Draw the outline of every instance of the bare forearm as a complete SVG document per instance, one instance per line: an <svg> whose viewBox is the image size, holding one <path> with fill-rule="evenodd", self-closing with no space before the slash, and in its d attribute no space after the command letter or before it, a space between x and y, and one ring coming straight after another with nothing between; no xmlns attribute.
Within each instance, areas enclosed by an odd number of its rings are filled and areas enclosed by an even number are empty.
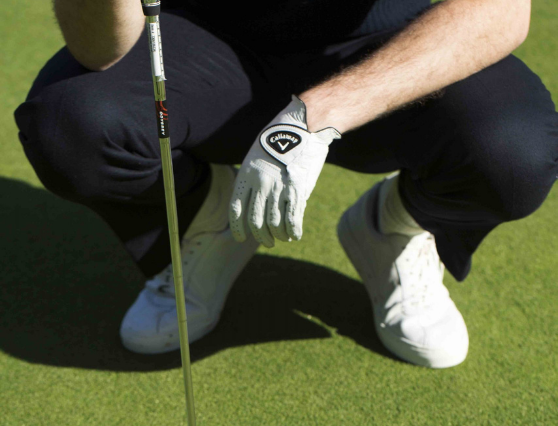
<svg viewBox="0 0 558 426"><path fill-rule="evenodd" d="M54 0L55 13L68 48L73 55L82 65L92 70L104 70L120 60L133 46L138 39L142 31L144 23L144 18L139 0Z"/></svg>
<svg viewBox="0 0 558 426"><path fill-rule="evenodd" d="M308 109L308 121L310 130L315 130L328 126L332 126L343 132L359 127L386 113L467 77L507 56L525 39L529 26L530 0L447 0L422 16L377 52L357 65L300 95Z"/></svg>

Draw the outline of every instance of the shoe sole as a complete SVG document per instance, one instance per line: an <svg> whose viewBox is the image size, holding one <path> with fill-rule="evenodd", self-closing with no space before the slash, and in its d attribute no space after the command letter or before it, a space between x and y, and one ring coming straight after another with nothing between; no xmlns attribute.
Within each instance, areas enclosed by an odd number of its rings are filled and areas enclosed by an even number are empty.
<svg viewBox="0 0 558 426"><path fill-rule="evenodd" d="M444 350L434 350L407 343L394 336L381 327L381 321L379 321L376 315L372 296L365 286L371 302L374 313L374 324L377 335L384 346L393 354L399 358L410 363L431 368L446 368L455 366L463 362L467 356L468 348L468 335L462 336L459 343L458 347L457 355L451 354ZM365 251L351 227L350 222L350 207L342 216L337 227L337 232L338 238L343 249L363 281L366 274L364 265L370 260L363 257Z"/></svg>
<svg viewBox="0 0 558 426"><path fill-rule="evenodd" d="M157 355L175 351L180 349L180 342L177 343L174 336L169 336L169 340L161 345L159 345L157 350L153 349L151 340L151 345L147 345L140 341L135 341L132 339L121 340L124 347L131 352L148 355ZM215 329L220 319L220 314L214 322L195 332L188 335L190 345L204 337Z"/></svg>

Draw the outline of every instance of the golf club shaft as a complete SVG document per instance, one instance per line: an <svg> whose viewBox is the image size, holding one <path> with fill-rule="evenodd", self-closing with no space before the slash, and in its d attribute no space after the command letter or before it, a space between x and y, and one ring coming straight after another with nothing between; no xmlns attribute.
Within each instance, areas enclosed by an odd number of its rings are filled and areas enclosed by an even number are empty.
<svg viewBox="0 0 558 426"><path fill-rule="evenodd" d="M182 363L186 402L188 425L195 426L195 418L194 399L190 363L190 358L184 290L181 253L172 162L168 121L168 114L166 106L166 92L159 19L160 9L160 0L142 0L143 11L146 16L146 28L149 40L157 118L157 122L161 152L162 166L171 251L171 255L174 281Z"/></svg>

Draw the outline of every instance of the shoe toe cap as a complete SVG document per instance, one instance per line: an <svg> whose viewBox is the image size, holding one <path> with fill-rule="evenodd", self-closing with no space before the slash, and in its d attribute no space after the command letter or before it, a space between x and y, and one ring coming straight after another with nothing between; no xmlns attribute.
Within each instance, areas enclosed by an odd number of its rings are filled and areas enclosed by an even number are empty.
<svg viewBox="0 0 558 426"><path fill-rule="evenodd" d="M122 322L120 329L120 333L121 339L125 347L132 351L140 353L160 353L176 349L177 347L175 341L178 341L178 330L175 305L174 300L169 298L170 303L163 300L154 299L148 290L144 290L140 294L135 302L127 312Z"/></svg>
<svg viewBox="0 0 558 426"><path fill-rule="evenodd" d="M387 327L379 327L378 332L380 337L388 349L399 357L414 364L435 368L445 368L457 365L464 361L467 355L469 342L467 329L463 317L452 302L442 314L435 315L427 313L420 315L402 318L400 322Z"/></svg>
<svg viewBox="0 0 558 426"><path fill-rule="evenodd" d="M428 318L421 320L422 326L425 330L425 336L423 342L424 347L437 348L452 348L457 343L464 340L468 335L465 322L461 314L452 302L444 314L435 320L430 322Z"/></svg>
<svg viewBox="0 0 558 426"><path fill-rule="evenodd" d="M125 315L120 328L120 335L123 345L133 352L145 354L155 354L168 352L180 348L180 342L176 307L174 298L158 296L147 290L143 290ZM216 325L218 318L211 318L206 311L194 304L186 303L189 342L191 343L202 337Z"/></svg>

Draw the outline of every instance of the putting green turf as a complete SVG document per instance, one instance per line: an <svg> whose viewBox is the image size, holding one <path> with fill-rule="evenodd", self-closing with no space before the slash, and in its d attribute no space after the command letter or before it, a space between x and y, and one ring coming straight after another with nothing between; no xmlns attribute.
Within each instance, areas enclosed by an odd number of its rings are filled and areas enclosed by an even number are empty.
<svg viewBox="0 0 558 426"><path fill-rule="evenodd" d="M239 279L226 306L220 325L210 336L192 346L194 384L198 425L558 425L557 310L557 261L558 192L555 188L542 208L525 220L499 227L485 242L475 256L473 273L465 283L457 283L447 274L446 282L469 327L471 341L469 357L463 365L443 371L418 368L393 359L382 348L373 331L371 310L357 275L337 243L334 226L343 210L381 176L366 176L327 166L306 211L304 241L260 251ZM9 0L0 32L2 102L0 118L0 266L0 425L176 425L185 420L183 394L178 352L151 358L127 353L119 344L118 327L122 316L142 285L142 278L113 235L94 214L81 207L59 199L44 190L26 160L17 139L12 112L23 99L40 66L63 44L47 1ZM517 52L541 77L557 101L558 5L549 0L535 0L530 38Z"/></svg>

